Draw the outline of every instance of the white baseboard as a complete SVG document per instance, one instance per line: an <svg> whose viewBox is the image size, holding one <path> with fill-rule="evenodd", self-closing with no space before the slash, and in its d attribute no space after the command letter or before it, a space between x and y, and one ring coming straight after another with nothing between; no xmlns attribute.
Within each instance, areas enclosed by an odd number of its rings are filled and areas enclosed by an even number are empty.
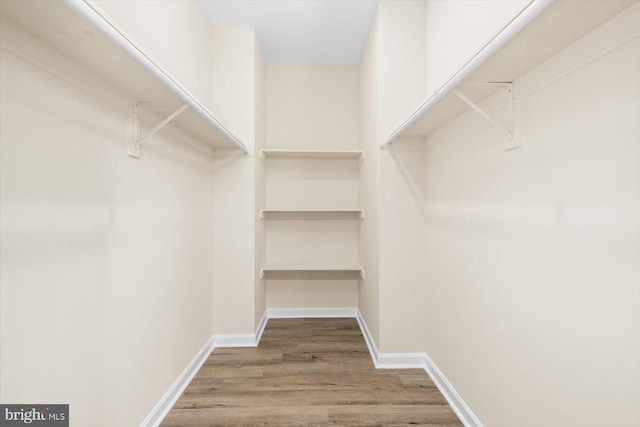
<svg viewBox="0 0 640 427"><path fill-rule="evenodd" d="M344 317L355 318L359 325L370 353L374 366L378 369L396 369L417 368L424 369L462 422L467 427L483 427L483 425L426 353L380 353L361 313L358 308L267 308L256 329L255 334L221 334L212 336L142 423L140 427L157 427L165 417L211 352L216 347L254 347L258 345L267 323L268 319L287 318L335 318Z"/></svg>
<svg viewBox="0 0 640 427"><path fill-rule="evenodd" d="M213 336L214 348L225 347L256 347L257 345L256 338L255 334L217 334Z"/></svg>
<svg viewBox="0 0 640 427"><path fill-rule="evenodd" d="M378 363L377 368L382 369L411 369L416 368L421 369L425 369L425 362L424 353L378 353Z"/></svg>
<svg viewBox="0 0 640 427"><path fill-rule="evenodd" d="M443 374L429 357L426 353L380 353L360 311L356 309L357 314L356 318L360 327L370 352L373 363L377 369L396 369L419 368L424 369L461 421L467 427L483 427L483 425L456 391Z"/></svg>
<svg viewBox="0 0 640 427"><path fill-rule="evenodd" d="M448 381L444 375L426 353L423 355L424 359L424 369L452 408L463 424L467 427L483 427L483 425L462 398Z"/></svg>
<svg viewBox="0 0 640 427"><path fill-rule="evenodd" d="M183 371L165 394L148 415L141 424L141 427L157 427L166 416L193 378L215 347L212 336L205 344Z"/></svg>
<svg viewBox="0 0 640 427"><path fill-rule="evenodd" d="M357 313L357 308L267 308L267 315L269 319L282 318L329 318L352 317L356 317Z"/></svg>
<svg viewBox="0 0 640 427"><path fill-rule="evenodd" d="M266 308L256 330L255 334L255 338L256 346L260 341L265 328L268 320L268 311Z"/></svg>
<svg viewBox="0 0 640 427"><path fill-rule="evenodd" d="M379 368L379 352L376 345L375 341L372 336L359 309L356 309L356 319L360 328L368 348L373 362L376 369Z"/></svg>

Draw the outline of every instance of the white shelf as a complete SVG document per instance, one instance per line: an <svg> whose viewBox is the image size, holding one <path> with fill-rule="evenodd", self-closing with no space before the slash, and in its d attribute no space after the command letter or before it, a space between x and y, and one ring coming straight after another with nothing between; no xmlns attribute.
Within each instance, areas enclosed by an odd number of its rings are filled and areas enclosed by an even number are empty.
<svg viewBox="0 0 640 427"><path fill-rule="evenodd" d="M324 264L266 264L261 268L260 277L263 278L266 273L273 272L350 272L357 273L360 277L364 279L364 270L361 265L346 265Z"/></svg>
<svg viewBox="0 0 640 427"><path fill-rule="evenodd" d="M144 54L124 31L115 24L92 0L81 1L18 1L2 2L2 14L24 27L27 31L85 66L92 72L108 81L126 94L137 100L148 99L158 100L175 99L180 101L178 105L185 104L190 107L173 119L172 122L203 142L215 148L237 148L247 153L245 146L208 110L179 83ZM157 113L167 116L177 108L164 102L159 105L145 102L145 107L150 107Z"/></svg>
<svg viewBox="0 0 640 427"><path fill-rule="evenodd" d="M283 209L274 210L270 209L262 209L260 212L260 219L283 218L299 217L304 218L320 219L325 218L344 217L357 219L364 218L364 209Z"/></svg>
<svg viewBox="0 0 640 427"><path fill-rule="evenodd" d="M340 159L359 159L363 157L363 151L353 150L304 150L282 149L265 149L261 151L261 158L324 158L329 159L333 158Z"/></svg>
<svg viewBox="0 0 640 427"><path fill-rule="evenodd" d="M486 85L477 83L498 83L513 82L524 74L610 19L635 2L632 1L558 1L550 3L542 0L535 0L481 49L462 67L453 74L445 84L421 103L420 107L398 126L394 132L386 139L385 144L389 144L401 136L426 136L442 125L468 110L468 106L450 92L457 87L476 104L501 89L495 85Z"/></svg>

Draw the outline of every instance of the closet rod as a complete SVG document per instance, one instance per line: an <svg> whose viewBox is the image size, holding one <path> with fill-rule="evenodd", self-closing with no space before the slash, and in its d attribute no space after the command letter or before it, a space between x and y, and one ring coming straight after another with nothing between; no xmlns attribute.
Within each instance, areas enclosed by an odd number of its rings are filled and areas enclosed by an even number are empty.
<svg viewBox="0 0 640 427"><path fill-rule="evenodd" d="M390 144L429 110L468 77L481 65L499 49L525 27L546 8L556 0L531 0L529 4L515 17L497 34L489 41L485 45L436 91L397 129L386 139L385 146Z"/></svg>
<svg viewBox="0 0 640 427"><path fill-rule="evenodd" d="M199 115L211 126L216 129L229 141L240 149L244 154L248 154L247 148L228 130L201 104L185 89L139 49L116 24L112 22L106 13L91 0L65 0L68 4L122 48L127 53L153 75L157 78L183 102L193 109Z"/></svg>

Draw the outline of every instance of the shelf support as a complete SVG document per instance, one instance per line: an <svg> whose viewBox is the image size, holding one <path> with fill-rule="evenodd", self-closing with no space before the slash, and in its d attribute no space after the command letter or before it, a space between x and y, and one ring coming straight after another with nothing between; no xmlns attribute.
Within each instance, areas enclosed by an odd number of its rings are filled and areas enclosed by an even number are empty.
<svg viewBox="0 0 640 427"><path fill-rule="evenodd" d="M139 159L141 156L142 143L160 130L190 106L186 103L182 105L154 127L147 133L143 137L141 134L141 126L139 108L140 103L147 100L136 100L134 104L133 118L134 124L133 123L134 133L133 145L130 147L128 155L133 158Z"/></svg>
<svg viewBox="0 0 640 427"><path fill-rule="evenodd" d="M505 113L506 126L504 126L496 120L488 113L464 95L456 87L451 91L453 93L492 125L503 132L505 135L507 143L511 143L513 141L512 122L512 99L513 101L512 92L512 84L506 82ZM514 146L510 148L516 148Z"/></svg>
<svg viewBox="0 0 640 427"><path fill-rule="evenodd" d="M140 142L143 142L154 134L171 121L186 109L188 108L188 104L184 104L177 109L161 122L157 125L143 137L140 140Z"/></svg>

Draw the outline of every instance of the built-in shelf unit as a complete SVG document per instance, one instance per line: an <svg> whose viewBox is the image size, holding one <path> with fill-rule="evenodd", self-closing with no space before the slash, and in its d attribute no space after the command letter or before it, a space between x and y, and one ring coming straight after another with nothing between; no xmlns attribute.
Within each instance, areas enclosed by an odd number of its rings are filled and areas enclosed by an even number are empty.
<svg viewBox="0 0 640 427"><path fill-rule="evenodd" d="M149 109L165 119L158 120L158 125L151 125L149 132L139 132L139 138L132 140L133 146L129 153L130 157L139 157L140 145L145 139L170 121L204 143L215 148L237 148L246 154L247 150L241 141L217 119L214 115L179 82L155 62L94 2L89 0L67 1L26 1L2 2L2 14L21 25L29 32L78 62L116 87L134 100L131 105L134 120L140 104L144 104L144 110ZM7 39L2 48L12 50Z"/></svg>
<svg viewBox="0 0 640 427"><path fill-rule="evenodd" d="M294 229L298 233L304 233L303 229L314 229L313 235L318 235L318 229L313 228L313 223L325 223L323 230L331 234L341 222L340 232L344 233L346 227L355 227L353 237L341 242L357 248L357 225L346 225L347 223L364 218L364 210L357 208L346 208L331 206L327 207L321 206L324 202L317 203L311 208L290 207L300 203L299 197L294 194L286 193L286 197L280 199L278 204L287 206L287 208L280 207L261 209L259 213L261 219L281 224L272 232L279 233L287 233ZM311 167L310 162L328 162L328 167L318 168L322 171L320 180L332 179L332 170L330 166L332 162L338 162L341 167L353 172L357 178L357 167L363 159L363 151L354 150L277 149L263 149L260 157L267 162L271 161L286 165L284 175L288 176L293 171L304 171ZM285 272L303 272L328 273L333 272L354 273L354 277L364 278L364 271L361 265L347 261L343 264L338 264L334 262L325 262L321 259L314 259L313 263L305 262L268 262L261 268L260 277L265 278L268 273ZM317 195L319 200L326 202L333 198L332 193L323 187ZM343 204L357 204L357 194L353 200L342 200ZM269 179L267 179L267 207L269 203ZM270 257L270 249L267 243L267 261ZM266 173L269 177L269 166Z"/></svg>
<svg viewBox="0 0 640 427"><path fill-rule="evenodd" d="M400 136L426 136L444 124L467 110L470 106L491 121L477 104L505 87L510 91L510 83L599 26L633 3L625 1L595 2L584 2L533 0L460 68L454 72L446 82L424 100L385 140L385 144L390 144ZM493 124L503 128L509 139L513 132L509 123ZM508 99L513 95L509 92Z"/></svg>

